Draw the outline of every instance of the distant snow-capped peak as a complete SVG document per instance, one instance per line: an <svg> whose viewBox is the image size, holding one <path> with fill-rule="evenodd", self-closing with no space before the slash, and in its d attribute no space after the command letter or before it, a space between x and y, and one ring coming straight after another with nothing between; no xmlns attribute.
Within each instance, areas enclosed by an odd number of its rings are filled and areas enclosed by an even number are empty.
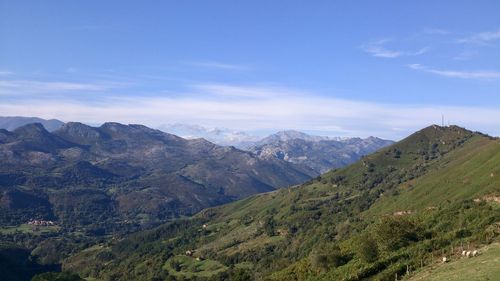
<svg viewBox="0 0 500 281"><path fill-rule="evenodd" d="M189 139L198 138L203 138L214 143L221 145L229 145L237 147L241 147L246 146L261 139L260 137L252 135L243 131L234 130L223 128L208 128L203 126L190 124L175 123L173 124L164 124L157 127L159 130Z"/></svg>

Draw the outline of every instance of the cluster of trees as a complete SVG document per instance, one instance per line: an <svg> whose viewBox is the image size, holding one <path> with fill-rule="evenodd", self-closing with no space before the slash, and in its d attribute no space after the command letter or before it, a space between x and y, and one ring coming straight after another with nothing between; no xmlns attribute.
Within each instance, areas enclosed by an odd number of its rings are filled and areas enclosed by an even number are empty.
<svg viewBox="0 0 500 281"><path fill-rule="evenodd" d="M379 258L379 254L382 252L391 253L409 245L410 243L418 241L425 238L425 234L417 222L411 218L394 216L384 216L373 228L370 232L360 235L356 240L355 252L358 257L365 262L370 263L375 261Z"/></svg>

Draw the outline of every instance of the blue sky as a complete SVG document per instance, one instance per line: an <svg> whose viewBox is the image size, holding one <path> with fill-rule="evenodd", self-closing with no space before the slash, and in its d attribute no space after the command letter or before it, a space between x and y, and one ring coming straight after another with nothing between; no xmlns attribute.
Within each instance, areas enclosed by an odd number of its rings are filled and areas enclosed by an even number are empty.
<svg viewBox="0 0 500 281"><path fill-rule="evenodd" d="M0 1L0 115L35 116L95 124L107 121L145 124L153 127L168 123L185 123L245 130L261 133L284 129L296 129L319 134L346 136L377 136L398 139L420 128L440 121L442 113L449 122L500 136L500 6L498 1L410 1L110 1Z"/></svg>

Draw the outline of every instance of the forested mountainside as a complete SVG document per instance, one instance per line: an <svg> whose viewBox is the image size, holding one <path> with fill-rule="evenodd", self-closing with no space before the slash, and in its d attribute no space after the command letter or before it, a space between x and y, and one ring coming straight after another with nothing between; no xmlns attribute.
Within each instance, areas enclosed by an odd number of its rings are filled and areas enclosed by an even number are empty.
<svg viewBox="0 0 500 281"><path fill-rule="evenodd" d="M395 144L365 157L348 167L331 171L302 185L261 194L221 206L204 210L193 217L168 223L151 230L140 232L118 239L94 245L66 259L62 269L101 280L391 280L398 278L419 277L413 273L424 274L429 266L441 263L443 257L453 261L462 259L461 250L476 249L498 240L500 215L500 140L454 126L448 127L430 126Z"/></svg>

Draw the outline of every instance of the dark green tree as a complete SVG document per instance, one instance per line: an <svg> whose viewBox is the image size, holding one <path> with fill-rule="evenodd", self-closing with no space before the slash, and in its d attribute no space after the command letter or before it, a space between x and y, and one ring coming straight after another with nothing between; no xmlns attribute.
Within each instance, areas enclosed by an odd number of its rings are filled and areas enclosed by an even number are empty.
<svg viewBox="0 0 500 281"><path fill-rule="evenodd" d="M357 240L355 251L357 256L363 261L369 263L373 262L377 260L379 254L378 251L377 243L373 238L368 235L364 235L360 237Z"/></svg>
<svg viewBox="0 0 500 281"><path fill-rule="evenodd" d="M411 242L419 240L420 235L420 231L418 226L415 222L408 218L404 217L386 216L381 219L375 226L374 233L378 244L380 248L386 251L393 251L401 248L407 246Z"/></svg>
<svg viewBox="0 0 500 281"><path fill-rule="evenodd" d="M269 236L274 236L275 234L275 230L276 224L272 216L270 216L264 221L264 225L263 225L265 233Z"/></svg>

